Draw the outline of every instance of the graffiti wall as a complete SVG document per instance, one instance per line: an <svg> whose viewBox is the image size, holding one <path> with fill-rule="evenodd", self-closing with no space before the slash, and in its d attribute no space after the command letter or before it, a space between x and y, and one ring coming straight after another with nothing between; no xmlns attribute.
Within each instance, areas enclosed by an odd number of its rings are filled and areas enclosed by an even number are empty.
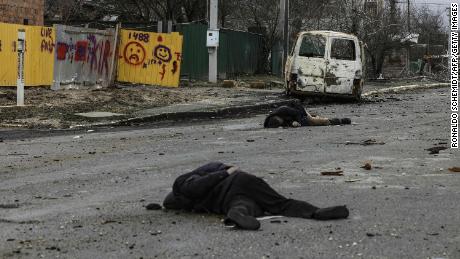
<svg viewBox="0 0 460 259"><path fill-rule="evenodd" d="M119 49L118 62L118 73L117 80L121 82L126 82L173 87L178 87L180 78L180 71L182 56L182 36L178 33L165 34L159 33L154 33L126 30L121 30L121 41Z"/></svg>
<svg viewBox="0 0 460 259"><path fill-rule="evenodd" d="M26 34L24 76L26 86L51 86L55 89L59 89L65 86L84 85L95 85L108 86L114 79L114 66L118 65L117 81L124 82L174 87L179 86L183 38L179 33L165 34L125 30L121 30L119 37L118 55L116 55L117 44L115 29L101 30L58 25L53 28L0 23L0 86L16 86L18 73L18 30L24 30Z"/></svg>
<svg viewBox="0 0 460 259"><path fill-rule="evenodd" d="M53 73L52 73L54 66L55 36L54 29L48 27L26 26L26 42L25 65L25 84L28 86L51 86L53 79Z"/></svg>
<svg viewBox="0 0 460 259"><path fill-rule="evenodd" d="M56 35L56 48L53 89L59 89L64 85L94 85L109 86L112 77L115 47L116 49L115 30L110 29L102 31L102 30L72 27L71 26L55 25Z"/></svg>
<svg viewBox="0 0 460 259"><path fill-rule="evenodd" d="M53 61L55 45L54 40L55 36L53 28L36 26L28 26L0 23L0 86L16 86L18 74L18 30L24 30L26 35L25 46L25 57L24 72L25 82L27 86L49 86L52 82L53 74L49 71L53 71Z"/></svg>

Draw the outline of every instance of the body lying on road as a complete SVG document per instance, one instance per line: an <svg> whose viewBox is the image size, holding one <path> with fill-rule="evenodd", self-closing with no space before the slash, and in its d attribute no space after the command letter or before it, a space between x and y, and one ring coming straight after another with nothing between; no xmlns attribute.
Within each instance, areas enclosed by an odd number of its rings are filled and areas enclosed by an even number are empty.
<svg viewBox="0 0 460 259"><path fill-rule="evenodd" d="M242 229L255 230L260 229L260 224L256 217L271 215L278 215L311 219L324 220L348 218L349 212L346 206L337 206L322 209L304 201L290 199L286 198L274 190L262 179L242 171L235 167L218 162L214 162L205 165L189 173L183 174L176 179L173 186L173 190L165 199L163 205L166 209L213 213L226 215L224 223L228 226L238 227Z"/></svg>
<svg viewBox="0 0 460 259"><path fill-rule="evenodd" d="M296 103L288 105L279 107L275 110L265 119L264 126L266 128L290 127L311 126L325 126L334 125L351 124L351 120L348 118L343 118L341 119L337 118L329 119L324 117L314 116L307 112L303 106Z"/></svg>

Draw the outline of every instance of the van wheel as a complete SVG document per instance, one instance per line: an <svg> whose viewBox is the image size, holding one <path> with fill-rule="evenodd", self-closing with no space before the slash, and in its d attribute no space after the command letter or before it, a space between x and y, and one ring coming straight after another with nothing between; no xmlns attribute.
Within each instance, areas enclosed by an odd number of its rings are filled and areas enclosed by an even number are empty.
<svg viewBox="0 0 460 259"><path fill-rule="evenodd" d="M364 83L365 82L361 80L357 85L355 81L355 86L353 90L353 96L355 101L360 102L362 99L362 92Z"/></svg>
<svg viewBox="0 0 460 259"><path fill-rule="evenodd" d="M285 87L285 95L289 97L293 96L292 95L292 92L291 91L289 82L286 82Z"/></svg>
<svg viewBox="0 0 460 259"><path fill-rule="evenodd" d="M356 95L354 95L354 100L358 102L360 102L362 99L361 93L360 93Z"/></svg>

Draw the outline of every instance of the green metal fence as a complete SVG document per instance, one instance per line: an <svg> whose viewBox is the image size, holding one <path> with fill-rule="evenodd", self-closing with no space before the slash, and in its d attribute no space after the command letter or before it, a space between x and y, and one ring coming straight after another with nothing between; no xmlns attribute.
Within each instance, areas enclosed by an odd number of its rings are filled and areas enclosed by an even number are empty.
<svg viewBox="0 0 460 259"><path fill-rule="evenodd" d="M246 74L255 74L263 70L264 62L262 55L264 40L263 35L225 29L220 29L220 45L218 51L218 73L220 79L229 78L237 75ZM184 36L181 72L182 76L194 79L200 79L204 80L208 78L208 64L209 60L208 50L206 46L206 38L207 26L202 24L179 24L175 29Z"/></svg>

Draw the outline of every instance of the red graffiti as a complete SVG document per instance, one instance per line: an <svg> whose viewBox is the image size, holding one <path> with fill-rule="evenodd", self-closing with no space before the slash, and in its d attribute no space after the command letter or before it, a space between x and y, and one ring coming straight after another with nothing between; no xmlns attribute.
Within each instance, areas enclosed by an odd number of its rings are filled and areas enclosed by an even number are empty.
<svg viewBox="0 0 460 259"><path fill-rule="evenodd" d="M105 68L106 74L107 75L108 75L109 69L109 59L112 54L111 49L111 45L109 40L106 40L104 45L104 49L105 50L101 51L99 57L98 72L101 74L103 74ZM102 50L102 46L101 49Z"/></svg>
<svg viewBox="0 0 460 259"><path fill-rule="evenodd" d="M173 67L171 71L173 74L177 74L176 73L178 70L178 62L176 61L173 62Z"/></svg>
<svg viewBox="0 0 460 259"><path fill-rule="evenodd" d="M59 42L57 45L57 59L60 60L66 60L67 53L69 48L68 44Z"/></svg>
<svg viewBox="0 0 460 259"><path fill-rule="evenodd" d="M140 43L136 42L130 42L125 46L124 51L123 57L124 57L126 63L136 66L141 65L144 61L146 57L146 53L145 49Z"/></svg>
<svg viewBox="0 0 460 259"><path fill-rule="evenodd" d="M53 41L51 40L49 40L43 39L41 43L41 52L47 52L52 53L54 49L55 45Z"/></svg>
<svg viewBox="0 0 460 259"><path fill-rule="evenodd" d="M52 34L53 30L52 28L41 28L40 37L41 35L42 39L40 47L41 48L41 52L47 52L52 53L54 49L55 45Z"/></svg>
<svg viewBox="0 0 460 259"><path fill-rule="evenodd" d="M52 28L42 28L41 31L41 37L46 38L51 38L52 40L52 32L53 32Z"/></svg>
<svg viewBox="0 0 460 259"><path fill-rule="evenodd" d="M57 42L57 59L62 61L67 60L71 65L73 61L78 62L83 62L85 67L87 67L90 73L96 73L99 75L103 75L108 76L109 70L110 58L113 54L112 46L110 41L103 38L98 40L95 35L89 34L86 40L81 40L74 43L71 37L68 42Z"/></svg>
<svg viewBox="0 0 460 259"><path fill-rule="evenodd" d="M89 43L91 43L91 45L89 48L89 54L88 59L90 62L90 69L93 70L98 69L98 59L97 54L100 48L101 48L100 44L98 44L96 37L97 36L91 35L88 36Z"/></svg>
<svg viewBox="0 0 460 259"><path fill-rule="evenodd" d="M174 53L176 56L177 61L181 61L182 56L180 52L176 52Z"/></svg>
<svg viewBox="0 0 460 259"><path fill-rule="evenodd" d="M75 61L86 61L87 57L88 42L86 41L78 41L76 44L76 50L75 57Z"/></svg>
<svg viewBox="0 0 460 259"><path fill-rule="evenodd" d="M166 65L163 64L162 67L162 72L158 73L161 75L161 80L163 80L165 76L166 72Z"/></svg>

